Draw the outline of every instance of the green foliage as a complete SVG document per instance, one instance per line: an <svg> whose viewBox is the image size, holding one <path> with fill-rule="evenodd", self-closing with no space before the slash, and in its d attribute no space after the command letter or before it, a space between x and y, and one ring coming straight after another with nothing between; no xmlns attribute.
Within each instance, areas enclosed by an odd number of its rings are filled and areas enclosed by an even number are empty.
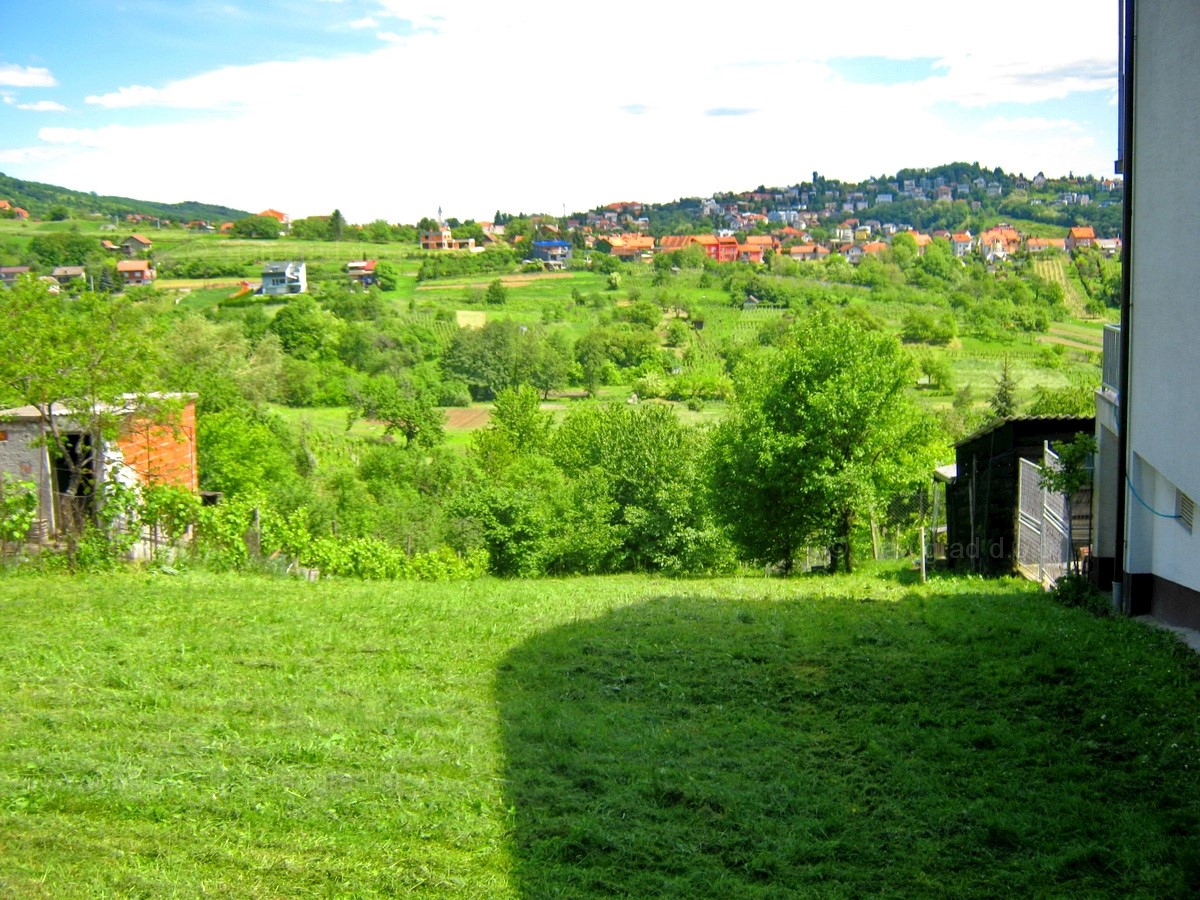
<svg viewBox="0 0 1200 900"><path fill-rule="evenodd" d="M93 450L72 453L72 433L90 435L89 449L97 446L97 438L115 437L129 402L127 395L143 388L154 366L156 349L138 311L125 301L87 293L72 301L50 292L44 283L27 279L0 295L0 399L13 405L29 404L35 407L46 429L45 439L51 456L62 464L68 475L62 492L74 496L94 469ZM64 431L60 416L70 410L73 429Z"/></svg>
<svg viewBox="0 0 1200 900"><path fill-rule="evenodd" d="M271 240L277 240L280 236L281 225L278 220L270 216L253 215L235 221L229 233L233 237L250 239Z"/></svg>
<svg viewBox="0 0 1200 900"><path fill-rule="evenodd" d="M34 236L29 243L29 253L35 263L47 272L57 266L72 265L78 266L87 263L89 255L97 253L102 249L97 239L72 231L57 231Z"/></svg>
<svg viewBox="0 0 1200 900"><path fill-rule="evenodd" d="M1098 591L1087 577L1078 573L1068 573L1055 581L1051 594L1055 601L1069 608L1080 608L1098 617L1106 617L1112 615L1114 611L1111 599Z"/></svg>
<svg viewBox="0 0 1200 900"><path fill-rule="evenodd" d="M1093 435L1082 431L1069 442L1057 442L1053 448L1059 458L1059 468L1044 467L1041 476L1041 483L1044 489L1071 495L1089 485L1092 479L1090 464L1092 458L1097 451L1097 444Z"/></svg>
<svg viewBox="0 0 1200 900"><path fill-rule="evenodd" d="M17 478L10 473L2 473L0 477L0 549L7 551L10 544L18 544L26 539L36 519L38 506L37 484L33 480Z"/></svg>
<svg viewBox="0 0 1200 900"><path fill-rule="evenodd" d="M399 284L400 278L400 271L396 264L385 259L377 261L375 268L375 273L378 285L381 290L390 292L396 290Z"/></svg>
<svg viewBox="0 0 1200 900"><path fill-rule="evenodd" d="M936 316L928 312L920 310L910 310L904 313L902 328L902 337L905 342L944 345L948 344L957 337L957 322L952 313L947 312Z"/></svg>
<svg viewBox="0 0 1200 900"><path fill-rule="evenodd" d="M429 391L410 377L404 376L398 379L385 375L369 377L352 392L352 402L347 428L362 417L383 422L387 434L399 433L404 436L406 446L432 447L444 440L445 415L436 407L435 398Z"/></svg>
<svg viewBox="0 0 1200 900"><path fill-rule="evenodd" d="M1095 411L1095 391L1099 384L1098 377L1089 378L1071 377L1067 385L1055 388L1042 385L1035 386L1028 411L1030 415L1079 416L1093 415Z"/></svg>
<svg viewBox="0 0 1200 900"><path fill-rule="evenodd" d="M474 439L473 456L480 468L479 478L459 491L455 501L456 514L472 523L489 555L489 571L505 576L651 570L676 573L712 571L729 565L728 549L705 506L700 483L701 436L681 425L671 409L657 405L594 405L572 410L557 429L539 408L537 393L527 387L499 395L492 423Z"/></svg>
<svg viewBox="0 0 1200 900"><path fill-rule="evenodd" d="M488 287L484 293L484 302L489 305L502 305L506 303L508 298L508 291L499 279L494 279L489 283Z"/></svg>
<svg viewBox="0 0 1200 900"><path fill-rule="evenodd" d="M1014 373L1012 363L1006 355L1002 360L1000 372L994 380L995 389L989 400L989 404L995 417L1003 419L1016 415L1018 408L1018 397L1019 381Z"/></svg>
<svg viewBox="0 0 1200 900"><path fill-rule="evenodd" d="M738 396L730 415L719 425L712 438L711 485L714 511L747 558L789 569L797 552L809 543L835 545L834 563L853 568L852 538L857 519L890 497L925 478L931 458L932 423L916 406L908 391L913 379L911 359L892 336L866 330L844 318L821 315L799 324L785 348L765 351L739 368Z"/></svg>
<svg viewBox="0 0 1200 900"><path fill-rule="evenodd" d="M516 263L514 255L509 248L501 246L491 246L480 253L456 252L446 251L434 253L424 259L417 274L417 280L421 282L433 279L492 273L510 273L515 269Z"/></svg>
<svg viewBox="0 0 1200 900"><path fill-rule="evenodd" d="M179 541L195 523L199 515L200 499L195 493L184 487L162 483L152 483L141 487L139 515L142 524L150 530L151 541L156 550L160 543L171 545Z"/></svg>
<svg viewBox="0 0 1200 900"><path fill-rule="evenodd" d="M336 319L327 311L320 308L311 296L301 294L291 299L286 306L277 313L269 325L269 330L278 337L285 352L297 359L310 361L333 352L336 347L339 329Z"/></svg>
<svg viewBox="0 0 1200 900"><path fill-rule="evenodd" d="M230 260L199 257L157 262L157 270L159 277L185 279L208 279L228 277L241 278L256 269L254 260Z"/></svg>
<svg viewBox="0 0 1200 900"><path fill-rule="evenodd" d="M198 454L203 461L200 471L201 487L205 490L222 492L232 497L248 496L268 490L270 486L290 483L297 478L296 468L281 426L276 419L250 415L243 408L230 408L221 411L199 415L197 425Z"/></svg>

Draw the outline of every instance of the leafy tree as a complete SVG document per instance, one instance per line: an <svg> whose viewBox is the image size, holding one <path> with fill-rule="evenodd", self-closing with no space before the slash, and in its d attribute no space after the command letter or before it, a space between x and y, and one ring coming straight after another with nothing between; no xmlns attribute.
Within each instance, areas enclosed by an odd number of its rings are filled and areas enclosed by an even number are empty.
<svg viewBox="0 0 1200 900"><path fill-rule="evenodd" d="M889 253L891 260L903 271L908 271L919 257L919 250L916 240L910 232L899 232L892 237Z"/></svg>
<svg viewBox="0 0 1200 900"><path fill-rule="evenodd" d="M561 389L566 385L572 368L571 351L562 332L553 331L543 337L535 332L531 332L537 343L534 352L534 361L530 375L530 383L541 392L543 398L548 398L551 392Z"/></svg>
<svg viewBox="0 0 1200 900"><path fill-rule="evenodd" d="M936 316L924 310L910 310L904 314L902 325L902 336L905 342L947 345L957 336L957 322L953 314L949 312Z"/></svg>
<svg viewBox="0 0 1200 900"><path fill-rule="evenodd" d="M589 396L595 396L606 380L606 375L610 365L605 337L601 329L595 329L582 336L575 344L575 355L580 367L582 382Z"/></svg>
<svg viewBox="0 0 1200 900"><path fill-rule="evenodd" d="M445 415L437 408L430 392L410 378L395 379L389 376L372 376L353 391L347 429L359 418L369 418L383 423L387 434L401 433L405 438L406 446L433 447L444 439Z"/></svg>
<svg viewBox="0 0 1200 900"><path fill-rule="evenodd" d="M497 395L487 427L475 433L472 444L472 452L488 475L500 475L519 457L531 454L544 454L548 448L553 427L553 415L541 410L539 395L532 386L522 385L515 388L502 389Z"/></svg>
<svg viewBox="0 0 1200 900"><path fill-rule="evenodd" d="M245 217L234 222L230 230L231 236L242 238L274 240L280 238L280 222L271 216L256 216Z"/></svg>
<svg viewBox="0 0 1200 900"><path fill-rule="evenodd" d="M393 230L390 224L381 219L377 219L368 224L363 230L363 235L365 239L373 243L387 243L393 241Z"/></svg>
<svg viewBox="0 0 1200 900"><path fill-rule="evenodd" d="M126 395L143 389L153 368L155 350L137 310L127 302L85 292L72 302L50 292L47 284L24 278L8 291L0 291L0 400L6 405L32 405L44 426L49 452L68 473L63 493L77 496L96 470L96 453L104 439L114 437L123 423L121 412L129 406ZM88 438L81 442L72 436L80 434ZM69 522L76 530L84 523Z"/></svg>
<svg viewBox="0 0 1200 900"><path fill-rule="evenodd" d="M398 266L389 260L381 259L376 264L375 271L378 287L383 291L393 291L397 289L400 277L400 271Z"/></svg>
<svg viewBox="0 0 1200 900"><path fill-rule="evenodd" d="M739 391L730 415L716 428L711 445L711 488L715 511L747 558L789 569L799 548L816 541L829 541L833 565L853 569L853 535L858 518L904 487L924 478L933 434L932 421L917 407L908 389L913 379L911 358L890 335L869 331L843 318L819 314L798 326L788 347L768 351L739 370Z"/></svg>
<svg viewBox="0 0 1200 900"><path fill-rule="evenodd" d="M231 496L245 496L267 493L297 481L298 474L280 421L232 408L199 416L197 424L198 453L203 461L200 471L201 487L206 490L223 492Z"/></svg>
<svg viewBox="0 0 1200 900"><path fill-rule="evenodd" d="M252 406L279 399L283 354L278 338L272 333L255 342L248 339L237 321L215 322L193 313L172 320L168 331L161 342L162 352L160 375L162 381L178 389L198 393L197 410L200 415L225 409Z"/></svg>
<svg viewBox="0 0 1200 900"><path fill-rule="evenodd" d="M502 305L506 303L508 298L508 290L499 279L495 279L489 283L484 295L484 301L489 305Z"/></svg>
<svg viewBox="0 0 1200 900"><path fill-rule="evenodd" d="M45 269L66 265L84 265L90 255L101 251L100 243L95 239L72 231L64 231L38 235L32 238L29 243L29 253L35 263Z"/></svg>
<svg viewBox="0 0 1200 900"><path fill-rule="evenodd" d="M571 411L554 432L551 456L576 487L585 486L595 509L608 511L603 530L612 541L608 559L602 563L602 571L643 571L700 572L722 568L727 560L727 546L708 509L702 487L702 443L699 433L685 427L669 407L658 404L587 405Z"/></svg>
<svg viewBox="0 0 1200 900"><path fill-rule="evenodd" d="M338 322L328 311L321 309L311 296L299 295L291 300L271 321L269 328L278 337L285 352L298 359L314 360L336 347Z"/></svg>
<svg viewBox="0 0 1200 900"><path fill-rule="evenodd" d="M1031 403L1028 411L1030 415L1047 416L1087 416L1095 413L1095 391L1100 383L1095 375L1087 376L1068 375L1069 383L1062 387L1054 388L1041 385L1035 386Z"/></svg>
<svg viewBox="0 0 1200 900"><path fill-rule="evenodd" d="M930 387L936 388L940 393L947 394L954 393L954 380L953 371L948 361L942 355L931 352L924 352L916 358L921 375L925 376Z"/></svg>
<svg viewBox="0 0 1200 900"><path fill-rule="evenodd" d="M476 400L492 399L501 389L518 385L519 327L511 320L491 320L482 329L458 329L442 359L442 365L447 379L466 382Z"/></svg>

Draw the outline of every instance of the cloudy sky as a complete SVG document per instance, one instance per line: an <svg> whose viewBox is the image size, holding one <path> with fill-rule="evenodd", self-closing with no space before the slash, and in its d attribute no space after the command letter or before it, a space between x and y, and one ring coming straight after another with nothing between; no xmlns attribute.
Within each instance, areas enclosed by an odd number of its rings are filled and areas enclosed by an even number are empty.
<svg viewBox="0 0 1200 900"><path fill-rule="evenodd" d="M631 4L391 0L0 0L0 173L77 189L167 202L197 200L257 211L270 206L298 217L340 209L350 221L412 222L443 207L446 217L490 219L495 210L562 213L620 200L657 201L801 181L814 172L848 181L961 159L1024 173L1111 175L1116 149L1117 4L1111 0L1012 0L1004 5L939 1L917 7L874 0L819 4L789 0L738 4L652 0Z"/></svg>

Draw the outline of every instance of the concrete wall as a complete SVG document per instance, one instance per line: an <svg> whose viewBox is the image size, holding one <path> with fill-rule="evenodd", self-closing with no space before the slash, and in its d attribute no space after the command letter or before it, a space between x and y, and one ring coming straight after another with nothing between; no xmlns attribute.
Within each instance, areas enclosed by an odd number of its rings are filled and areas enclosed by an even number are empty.
<svg viewBox="0 0 1200 900"><path fill-rule="evenodd" d="M1156 575L1200 592L1200 533L1188 533L1177 521L1149 512L1175 514L1176 490L1200 500L1200 256L1192 248L1200 215L1200 22L1200 3L1195 0L1139 0L1136 7L1136 56L1134 66L1134 137L1131 182L1133 207L1130 328L1129 455L1130 480L1140 499L1127 497L1127 571Z"/></svg>
<svg viewBox="0 0 1200 900"><path fill-rule="evenodd" d="M16 480L34 480L39 486L39 510L38 517L44 524L45 532L53 531L55 524L51 470L47 448L37 445L42 433L39 423L24 421L0 422L0 434L4 435L0 443L0 475L14 476Z"/></svg>

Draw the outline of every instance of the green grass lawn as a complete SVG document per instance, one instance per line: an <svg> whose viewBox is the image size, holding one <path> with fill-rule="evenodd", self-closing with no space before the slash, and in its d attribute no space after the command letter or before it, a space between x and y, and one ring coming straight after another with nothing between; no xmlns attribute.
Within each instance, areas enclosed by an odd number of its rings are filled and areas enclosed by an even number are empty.
<svg viewBox="0 0 1200 900"><path fill-rule="evenodd" d="M7 896L320 896L433 895L479 897L829 897L1186 896L1200 889L1200 664L1168 636L1127 620L1100 620L1057 606L1024 583L938 579L922 589L903 568L884 568L869 577L676 581L647 577L438 584L308 583L188 572L88 578L6 577L0 586L0 894Z"/></svg>

